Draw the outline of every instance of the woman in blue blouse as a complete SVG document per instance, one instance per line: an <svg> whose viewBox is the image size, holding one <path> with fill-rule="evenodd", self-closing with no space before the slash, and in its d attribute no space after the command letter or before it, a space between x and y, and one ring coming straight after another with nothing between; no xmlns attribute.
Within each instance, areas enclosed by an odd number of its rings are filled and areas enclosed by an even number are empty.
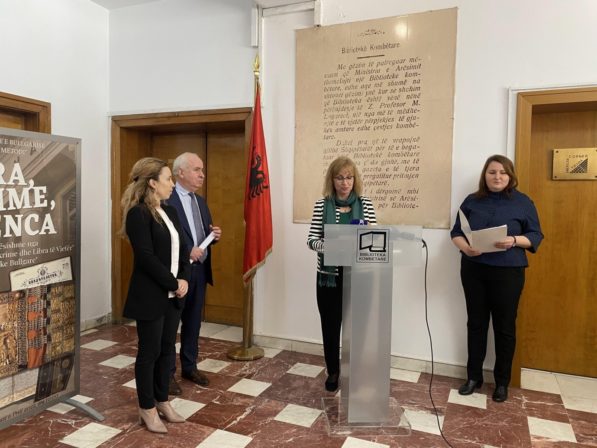
<svg viewBox="0 0 597 448"><path fill-rule="evenodd" d="M460 208L469 221L471 231L507 224L507 237L495 244L500 251L483 253L470 246L461 228L460 220L458 216L451 232L452 241L461 252L461 279L465 296L468 316L467 327L468 360L467 365L468 380L459 388L460 395L469 395L482 386L483 381L482 368L486 353L488 327L491 316L494 332L496 357L494 369L495 389L492 397L495 402L502 402L507 399L516 339L516 318L519 299L524 285L525 269L528 265L526 250L535 253L543 238L536 209L530 198L515 189L518 183L512 162L506 156L494 155L488 158L481 173L478 190L466 198Z"/></svg>

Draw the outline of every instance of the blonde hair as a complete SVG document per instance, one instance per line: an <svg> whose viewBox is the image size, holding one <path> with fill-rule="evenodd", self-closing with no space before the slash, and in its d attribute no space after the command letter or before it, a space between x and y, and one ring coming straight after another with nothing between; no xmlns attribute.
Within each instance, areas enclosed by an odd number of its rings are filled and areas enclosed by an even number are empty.
<svg viewBox="0 0 597 448"><path fill-rule="evenodd" d="M324 181L323 192L323 196L327 198L332 198L335 196L334 179L342 170L347 169L351 172L354 177L353 190L358 197L362 196L363 184L362 179L356 164L349 157L343 156L338 156L329 166Z"/></svg>
<svg viewBox="0 0 597 448"><path fill-rule="evenodd" d="M124 192L121 199L122 217L122 224L118 234L126 239L126 218L128 213L131 208L138 204L144 204L157 222L162 223L162 219L156 209L155 204L155 198L153 194L153 189L149 184L149 180L159 180L159 176L162 169L168 166L166 162L160 159L152 157L148 157L138 160L134 165L129 176L129 183Z"/></svg>

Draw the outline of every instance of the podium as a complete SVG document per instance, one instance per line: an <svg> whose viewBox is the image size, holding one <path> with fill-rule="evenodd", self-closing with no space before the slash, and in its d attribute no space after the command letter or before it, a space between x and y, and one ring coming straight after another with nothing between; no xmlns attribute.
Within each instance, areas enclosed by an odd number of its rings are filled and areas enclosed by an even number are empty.
<svg viewBox="0 0 597 448"><path fill-rule="evenodd" d="M340 398L324 398L324 410L331 428L330 411L334 423L345 429L354 426L406 426L410 433L410 427L403 417L401 409L390 395L391 341L393 266L416 266L422 264L422 230L420 226L386 226L340 225L324 225L325 247L323 265L343 266L343 314L340 387Z"/></svg>

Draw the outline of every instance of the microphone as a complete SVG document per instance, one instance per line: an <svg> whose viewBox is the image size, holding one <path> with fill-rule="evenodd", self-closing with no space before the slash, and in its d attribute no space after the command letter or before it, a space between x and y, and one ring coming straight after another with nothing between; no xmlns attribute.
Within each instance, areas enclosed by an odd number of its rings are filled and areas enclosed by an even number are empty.
<svg viewBox="0 0 597 448"><path fill-rule="evenodd" d="M366 220L362 219L352 219L350 223L352 225L367 225L368 223Z"/></svg>

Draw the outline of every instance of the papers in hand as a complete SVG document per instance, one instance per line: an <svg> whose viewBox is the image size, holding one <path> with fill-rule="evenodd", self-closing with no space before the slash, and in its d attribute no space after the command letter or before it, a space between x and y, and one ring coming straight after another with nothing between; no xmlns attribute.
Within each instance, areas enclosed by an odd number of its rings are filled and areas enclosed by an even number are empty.
<svg viewBox="0 0 597 448"><path fill-rule="evenodd" d="M470 246L474 249L484 253L489 252L505 251L507 249L502 249L495 247L495 243L507 237L507 225L502 225L502 226L483 229L474 231L470 229L470 225L462 210L459 210L459 215L461 228Z"/></svg>
<svg viewBox="0 0 597 448"><path fill-rule="evenodd" d="M204 250L208 247L215 238L215 236L214 232L210 232L210 233L201 243L198 247Z"/></svg>

